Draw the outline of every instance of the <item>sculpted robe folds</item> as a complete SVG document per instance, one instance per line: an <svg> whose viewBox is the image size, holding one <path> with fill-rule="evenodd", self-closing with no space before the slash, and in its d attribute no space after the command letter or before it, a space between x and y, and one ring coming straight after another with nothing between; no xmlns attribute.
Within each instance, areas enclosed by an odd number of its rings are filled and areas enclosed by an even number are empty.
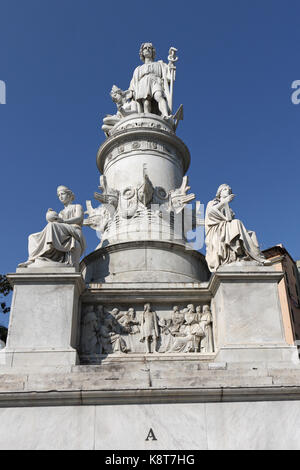
<svg viewBox="0 0 300 470"><path fill-rule="evenodd" d="M205 217L206 245L206 258L209 268L212 272L216 271L219 266L225 264L236 261L239 258L250 258L261 263L264 259L259 247L255 232L246 230L243 224L240 220L232 218L232 220L228 221L225 212L224 208L220 210L215 208L219 201L213 200L208 203ZM234 216L230 209L231 216Z"/></svg>
<svg viewBox="0 0 300 470"><path fill-rule="evenodd" d="M33 261L38 258L44 258L52 260L50 261L60 262L72 265L78 266L80 257L85 249L85 240L80 225L74 225L56 222L49 222L43 230L42 232L36 233L29 236L28 246L29 256L28 260ZM70 219L75 217L76 209L76 205L70 205L60 212L59 216L65 219Z"/></svg>
<svg viewBox="0 0 300 470"><path fill-rule="evenodd" d="M168 88L168 80L170 80L169 69L167 65L162 61L147 63L137 67L134 72L129 88L134 94L134 99L137 100L146 99L153 96L155 92L162 91L165 95L167 97L169 89Z"/></svg>
<svg viewBox="0 0 300 470"><path fill-rule="evenodd" d="M202 337L201 342L201 352L209 353L213 352L213 342L212 321L212 316L210 311L206 311L206 312L202 314L200 321L200 326L202 329L204 333L204 337Z"/></svg>

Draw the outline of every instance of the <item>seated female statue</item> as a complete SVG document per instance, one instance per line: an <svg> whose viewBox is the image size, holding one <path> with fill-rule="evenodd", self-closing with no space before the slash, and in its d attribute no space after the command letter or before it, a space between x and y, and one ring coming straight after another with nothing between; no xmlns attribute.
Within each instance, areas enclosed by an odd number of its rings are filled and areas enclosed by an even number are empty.
<svg viewBox="0 0 300 470"><path fill-rule="evenodd" d="M26 267L33 264L38 260L49 261L61 263L75 267L78 271L80 258L84 251L86 246L84 237L82 233L82 227L84 216L84 212L82 206L78 204L72 204L75 197L72 191L65 186L59 186L57 189L57 196L64 206L64 209L58 214L50 208L45 216L48 223L42 232L36 233L29 236L28 245L28 251L29 253L28 260L24 263L19 264L19 267Z"/></svg>
<svg viewBox="0 0 300 470"><path fill-rule="evenodd" d="M241 260L254 260L261 264L270 264L261 252L258 243L255 232L247 230L241 221L234 218L235 216L229 205L234 197L230 186L226 184L222 184L218 189L215 199L209 202L207 206L205 218L206 246L206 259L209 269L213 272L217 270L219 266Z"/></svg>

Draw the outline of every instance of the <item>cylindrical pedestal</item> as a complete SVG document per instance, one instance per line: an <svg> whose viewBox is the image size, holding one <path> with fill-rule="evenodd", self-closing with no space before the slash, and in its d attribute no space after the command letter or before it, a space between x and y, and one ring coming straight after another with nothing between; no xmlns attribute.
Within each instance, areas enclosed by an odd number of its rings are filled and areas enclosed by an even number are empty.
<svg viewBox="0 0 300 470"><path fill-rule="evenodd" d="M141 241L120 243L108 246L97 250L90 254L81 263L81 269L86 283L121 282L191 282L208 281L210 274L204 256L200 253L196 251L187 249L184 245L169 242L157 241Z"/></svg>
<svg viewBox="0 0 300 470"><path fill-rule="evenodd" d="M84 259L82 267L86 282L116 282L120 281L177 282L205 281L210 277L203 255L191 249L185 241L185 229L179 224L186 202L190 200L186 194L186 181L183 185L183 178L190 164L190 154L184 143L176 136L171 122L153 114L133 114L123 119L114 128L109 138L101 145L97 157L97 165L105 180L104 190L118 195L118 202L115 198L115 211L107 225L102 237L101 248ZM173 207L175 198L177 206ZM193 229L191 224L187 231ZM130 208L124 212L124 207Z"/></svg>
<svg viewBox="0 0 300 470"><path fill-rule="evenodd" d="M187 250L185 246L175 243L153 241L118 243L95 251L86 257L81 263L81 270L86 283L97 282L121 282L125 281L132 282L192 282L207 281L210 275L203 255L193 250Z"/></svg>
<svg viewBox="0 0 300 470"><path fill-rule="evenodd" d="M145 170L155 189L156 195L163 203L162 193L166 194L181 185L182 179L190 164L190 157L189 150L181 140L176 136L168 122L160 117L152 114L135 114L123 119L115 129L114 134L105 141L99 149L97 157L97 165L100 171L106 177L108 186L120 191L121 193L129 187L137 187L143 180Z"/></svg>

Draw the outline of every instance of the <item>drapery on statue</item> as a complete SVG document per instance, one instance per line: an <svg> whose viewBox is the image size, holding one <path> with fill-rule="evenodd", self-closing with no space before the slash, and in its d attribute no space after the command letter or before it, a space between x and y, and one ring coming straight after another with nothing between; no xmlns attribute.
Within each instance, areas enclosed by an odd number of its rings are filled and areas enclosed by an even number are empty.
<svg viewBox="0 0 300 470"><path fill-rule="evenodd" d="M211 311L209 305L204 305L202 314L200 314L199 321L200 326L202 329L204 333L204 337L201 338L201 343L200 352L210 353L213 352L213 341L212 320L213 322Z"/></svg>
<svg viewBox="0 0 300 470"><path fill-rule="evenodd" d="M168 57L169 61L168 65L161 61L154 62L156 52L152 43L143 43L140 48L140 58L145 63L135 69L128 91L128 97L133 99L137 104L137 108L138 112L160 114L164 117L168 117L172 112L172 101L173 83L175 79L175 72L176 68L174 62L178 59L175 57L176 49L171 47Z"/></svg>
<svg viewBox="0 0 300 470"><path fill-rule="evenodd" d="M71 204L75 197L72 191L65 186L59 186L57 189L57 196L64 206L64 209L58 214L51 209L47 210L46 219L48 223L42 232L36 233L29 236L28 245L29 256L26 262L19 264L19 267L26 267L33 264L37 260L52 261L62 263L70 266L74 266L78 271L80 258L84 251L86 246L85 239L82 233L82 227L84 216L84 212L82 206L78 204Z"/></svg>
<svg viewBox="0 0 300 470"><path fill-rule="evenodd" d="M111 312L108 312L102 321L102 324L100 328L100 335L101 349L102 353L106 354L115 353L127 353L129 350L126 345L125 341L121 334L123 329L123 327L118 321L122 316L118 308L114 308Z"/></svg>
<svg viewBox="0 0 300 470"><path fill-rule="evenodd" d="M138 113L149 113L161 116L169 121L174 127L174 131L177 128L179 121L183 119L183 106L181 105L173 116L173 88L176 75L177 49L173 47L169 48L168 65L161 60L155 61L156 52L152 43L142 43L139 53L140 57L144 64L136 68L129 86L128 90L124 91L115 85L113 85L110 95L117 107L117 113L114 115L106 115L103 119L102 129L108 138L113 127L123 118L131 114Z"/></svg>
<svg viewBox="0 0 300 470"><path fill-rule="evenodd" d="M184 321L181 325L177 332L175 329L169 331L174 337L174 341L170 348L168 352L185 352L183 353L199 352L201 338L204 337L204 332L199 323L198 315L195 309L193 304L189 304L182 312L184 317Z"/></svg>
<svg viewBox="0 0 300 470"><path fill-rule="evenodd" d="M260 251L255 232L246 230L243 224L240 220L234 218L235 216L232 210L230 209L229 204L234 198L230 186L226 184L222 184L218 189L215 199L209 202L207 206L205 218L206 246L206 259L209 269L213 272L217 270L219 266L240 260L254 260L261 264L270 264Z"/></svg>

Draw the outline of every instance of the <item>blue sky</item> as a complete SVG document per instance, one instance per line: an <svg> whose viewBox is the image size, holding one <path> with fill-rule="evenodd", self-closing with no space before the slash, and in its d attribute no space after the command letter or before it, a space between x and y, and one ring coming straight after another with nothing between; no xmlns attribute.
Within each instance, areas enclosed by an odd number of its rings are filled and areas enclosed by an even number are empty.
<svg viewBox="0 0 300 470"><path fill-rule="evenodd" d="M175 107L184 103L184 119L177 132L190 149L192 162L188 173L192 190L204 204L214 197L218 185L227 181L237 196L231 206L247 228L256 231L262 250L281 242L296 260L300 258L299 226L300 215L299 192L300 106L291 103L292 81L300 79L300 2L292 0L201 0L140 2L131 0L107 2L95 0L0 0L0 79L6 82L8 104L0 106L1 199L3 209L0 251L0 273L14 272L18 263L27 259L27 235L41 230L45 224L45 213L48 208L61 209L56 193L57 185L64 184L72 188L80 204L91 198L99 183L99 175L96 165L96 151L104 139L101 126L103 115L115 112L108 92L114 83L126 90L134 69L139 63L138 51L141 42L152 41L157 48L157 58L166 60L170 45L177 47L179 57L174 94ZM87 253L93 251L98 242L94 231L84 228L88 246Z"/></svg>

